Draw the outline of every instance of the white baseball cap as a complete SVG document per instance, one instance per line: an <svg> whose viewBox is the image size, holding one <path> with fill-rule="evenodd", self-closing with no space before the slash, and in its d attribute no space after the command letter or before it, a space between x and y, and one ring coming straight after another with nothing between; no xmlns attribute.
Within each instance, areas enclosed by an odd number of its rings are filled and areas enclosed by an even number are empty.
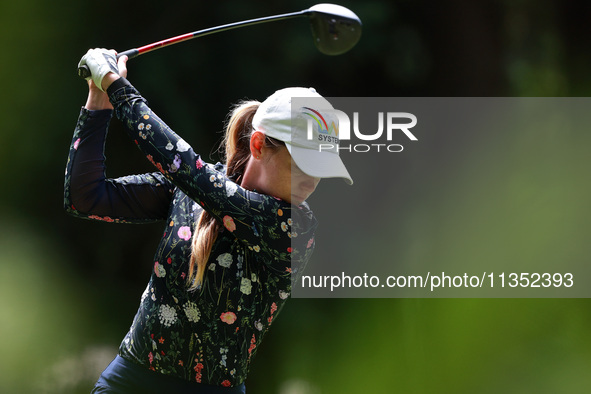
<svg viewBox="0 0 591 394"><path fill-rule="evenodd" d="M312 88L293 87L278 90L261 103L252 120L253 131L260 131L268 136L284 142L294 161L301 171L312 177L323 178L342 178L351 185L353 181L339 155L338 118L332 105Z"/></svg>

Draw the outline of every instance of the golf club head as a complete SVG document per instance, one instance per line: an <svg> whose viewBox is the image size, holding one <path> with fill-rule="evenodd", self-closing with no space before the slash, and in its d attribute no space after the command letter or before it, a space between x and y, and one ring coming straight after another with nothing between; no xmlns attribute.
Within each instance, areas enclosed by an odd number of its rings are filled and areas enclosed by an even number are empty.
<svg viewBox="0 0 591 394"><path fill-rule="evenodd" d="M360 38L362 30L362 25L358 16L347 8L338 5L325 3L318 4L308 9L314 42L318 50L327 55L339 55L348 51L356 45Z"/></svg>

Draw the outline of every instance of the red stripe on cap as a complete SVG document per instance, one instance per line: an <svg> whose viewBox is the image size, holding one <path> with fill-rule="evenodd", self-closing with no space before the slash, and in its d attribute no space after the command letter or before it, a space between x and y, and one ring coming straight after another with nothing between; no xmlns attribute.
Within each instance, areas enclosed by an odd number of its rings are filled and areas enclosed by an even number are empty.
<svg viewBox="0 0 591 394"><path fill-rule="evenodd" d="M304 107L307 109L313 112L320 117L325 126L325 128L328 132L328 126L325 120L321 114L317 111L311 108L307 107Z"/></svg>

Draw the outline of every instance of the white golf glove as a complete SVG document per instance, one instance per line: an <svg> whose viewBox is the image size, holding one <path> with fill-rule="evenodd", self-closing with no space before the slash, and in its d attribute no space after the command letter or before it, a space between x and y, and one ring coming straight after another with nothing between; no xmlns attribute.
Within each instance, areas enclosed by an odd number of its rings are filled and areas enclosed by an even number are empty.
<svg viewBox="0 0 591 394"><path fill-rule="evenodd" d="M91 76L86 78L86 80L92 79L96 86L102 91L104 91L102 87L102 80L110 71L116 74L120 74L118 70L116 52L113 50L109 50L102 48L97 48L95 49L90 49L81 59L77 67L87 66L91 73Z"/></svg>

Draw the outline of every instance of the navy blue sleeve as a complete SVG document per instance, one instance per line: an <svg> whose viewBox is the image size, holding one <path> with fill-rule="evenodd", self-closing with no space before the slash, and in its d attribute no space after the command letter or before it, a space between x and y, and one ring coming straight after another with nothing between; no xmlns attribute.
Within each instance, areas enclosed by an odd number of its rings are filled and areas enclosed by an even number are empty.
<svg viewBox="0 0 591 394"><path fill-rule="evenodd" d="M71 214L83 218L114 222L143 223L166 219L174 187L163 175L157 172L148 174L134 175L118 178L106 178L106 171L104 149L108 127L112 114L111 110L90 111L82 107L71 143L66 169L64 189L64 203L66 211Z"/></svg>

